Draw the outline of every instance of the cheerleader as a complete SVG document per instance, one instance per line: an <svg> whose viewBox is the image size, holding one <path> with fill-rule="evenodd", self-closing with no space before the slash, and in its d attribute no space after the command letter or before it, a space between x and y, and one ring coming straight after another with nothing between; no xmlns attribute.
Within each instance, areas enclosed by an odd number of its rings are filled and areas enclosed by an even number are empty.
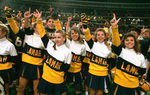
<svg viewBox="0 0 150 95"><path fill-rule="evenodd" d="M87 41L89 48L90 46L91 51L90 64L88 74L86 79L86 83L87 85L90 89L90 95L96 95L94 94L101 95L102 95L104 90L107 88L108 88L109 79L108 78L108 70L107 57L108 59L110 55L111 57L111 51L108 45L107 44L106 32L102 29L98 28L95 32L94 41L92 40L89 28L87 28L87 25L88 19L87 19L85 14L82 14L81 17L83 28L83 32L85 36L85 40Z"/></svg>
<svg viewBox="0 0 150 95"><path fill-rule="evenodd" d="M19 36L23 34L24 34L24 39L25 43L24 48L22 55L22 67L21 67L19 76L20 76L19 80L19 84L18 91L17 95L23 95L24 93L24 91L29 80L33 80L33 87L34 93L35 95L39 95L39 93L37 89L37 87L43 71L44 49L44 44L43 44L39 34L38 31L36 23L33 26L33 32L31 29L30 31L28 19L33 15L31 14L30 13L31 9L29 7L29 11L28 11L24 13L25 27L25 33L21 32L19 28L14 21L12 16L10 15L12 14L6 15L8 17L6 18L12 30L15 34ZM8 7L7 7L5 7L8 13L9 9Z"/></svg>
<svg viewBox="0 0 150 95"><path fill-rule="evenodd" d="M89 68L90 60L91 55L91 51L86 41L84 39L84 43L86 47L86 55L83 60L82 65L82 73L84 81L84 83L85 95L88 95L88 87L85 83L85 78L86 80ZM94 34L93 33L93 35L94 35Z"/></svg>
<svg viewBox="0 0 150 95"><path fill-rule="evenodd" d="M55 37L54 42L50 40L49 40L48 36L47 36L42 23L41 15L42 13L40 12L39 14L38 10L36 10L37 14L36 13L37 20L37 24L40 36L42 40L47 51L46 50L46 55L43 68L42 80L41 78L40 82L38 86L38 89L41 94L42 95L52 95L50 94L59 95L66 95L67 88L64 81L64 75L65 73L69 68L71 61L71 52L65 45L66 35L64 31L62 30L60 30L60 24L58 19L54 19L55 27L56 25Z"/></svg>
<svg viewBox="0 0 150 95"><path fill-rule="evenodd" d="M145 73L146 69L146 65L144 56L140 53L139 44L137 41L135 36L131 33L129 33L125 34L121 42L120 40L118 30L118 23L121 18L120 17L117 21L115 14L112 15L114 16L112 20L111 20L112 38L113 42L112 43L112 48L117 56L118 56L118 59L116 68L116 72L114 78L114 84L112 86L110 95L140 95L139 82L139 75L143 75Z"/></svg>
<svg viewBox="0 0 150 95"><path fill-rule="evenodd" d="M4 81L5 85L6 95L9 95L9 85L12 81L16 79L15 77L15 73L12 67L12 63L15 63L16 61L17 52L13 44L7 40L7 36L9 32L8 27L6 25L2 24L0 24L0 75Z"/></svg>
<svg viewBox="0 0 150 95"><path fill-rule="evenodd" d="M69 34L68 35L69 40L67 40L67 47L71 50L72 54L72 57L71 64L66 77L66 81L67 85L69 83L73 83L75 91L75 94L80 95L82 90L82 78L81 69L83 57L86 55L86 48L82 40L81 41L80 33L79 29L76 27L72 27L70 30Z"/></svg>

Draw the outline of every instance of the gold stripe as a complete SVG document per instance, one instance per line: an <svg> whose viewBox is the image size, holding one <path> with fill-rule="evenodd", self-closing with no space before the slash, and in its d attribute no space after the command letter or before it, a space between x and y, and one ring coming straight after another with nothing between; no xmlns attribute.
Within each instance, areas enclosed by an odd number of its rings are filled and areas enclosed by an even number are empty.
<svg viewBox="0 0 150 95"><path fill-rule="evenodd" d="M83 79L82 73L80 72L81 79Z"/></svg>
<svg viewBox="0 0 150 95"><path fill-rule="evenodd" d="M9 62L4 63L6 64L0 63L0 70L4 70L12 68L12 64L13 63Z"/></svg>
<svg viewBox="0 0 150 95"><path fill-rule="evenodd" d="M37 78L41 78L40 77L39 67L37 65Z"/></svg>
<svg viewBox="0 0 150 95"><path fill-rule="evenodd" d="M42 65L43 64L43 60L45 59L41 58L37 58L24 53L22 55L22 61L30 64L37 65Z"/></svg>
<svg viewBox="0 0 150 95"><path fill-rule="evenodd" d="M94 75L99 76L107 76L108 74L108 67L107 66L103 66L90 62L89 69L89 71L88 72Z"/></svg>
<svg viewBox="0 0 150 95"><path fill-rule="evenodd" d="M44 63L43 70L42 78L51 83L58 84L59 84L64 82L64 71L56 71L53 69L52 69Z"/></svg>
<svg viewBox="0 0 150 95"><path fill-rule="evenodd" d="M122 71L121 70L116 68L115 79L114 77L114 82L121 86L129 88L135 88L139 86L139 81L138 77L134 76Z"/></svg>
<svg viewBox="0 0 150 95"><path fill-rule="evenodd" d="M64 80L66 81L67 77L67 75L66 73Z"/></svg>
<svg viewBox="0 0 150 95"><path fill-rule="evenodd" d="M23 69L22 76L23 78L24 72L25 67Z"/></svg>
<svg viewBox="0 0 150 95"><path fill-rule="evenodd" d="M116 95L118 88L118 84L115 90L114 95Z"/></svg>
<svg viewBox="0 0 150 95"><path fill-rule="evenodd" d="M135 95L137 95L137 91L135 89Z"/></svg>

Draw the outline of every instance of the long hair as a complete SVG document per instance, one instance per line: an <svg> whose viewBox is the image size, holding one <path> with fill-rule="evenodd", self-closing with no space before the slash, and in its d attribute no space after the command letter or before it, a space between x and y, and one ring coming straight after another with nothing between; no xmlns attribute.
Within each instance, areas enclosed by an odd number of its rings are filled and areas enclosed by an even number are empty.
<svg viewBox="0 0 150 95"><path fill-rule="evenodd" d="M68 38L71 42L72 39L71 36L71 32L73 29L74 31L74 32L78 33L78 39L79 43L84 44L81 38L79 29L76 27L72 27L70 30L70 32L68 34Z"/></svg>
<svg viewBox="0 0 150 95"><path fill-rule="evenodd" d="M2 33L6 32L6 33L5 37L8 38L9 30L7 26L3 24L0 24L1 31Z"/></svg>
<svg viewBox="0 0 150 95"><path fill-rule="evenodd" d="M56 33L60 33L63 38L65 38L64 44L66 41L66 33L62 30L59 29L54 32ZM54 50L56 50L56 44L53 45Z"/></svg>
<svg viewBox="0 0 150 95"><path fill-rule="evenodd" d="M129 37L133 37L134 38L134 42L135 44L133 48L136 53L141 53L140 50L140 45L138 41L135 36L131 33L126 33L123 37L121 43L122 47L125 48L125 40Z"/></svg>
<svg viewBox="0 0 150 95"><path fill-rule="evenodd" d="M106 33L104 29L102 28L97 28L97 29L94 33L94 42L95 42L99 41L96 39L98 31L99 32L100 31L104 33L105 37L104 41L105 45L109 48L109 45L107 44L108 38Z"/></svg>

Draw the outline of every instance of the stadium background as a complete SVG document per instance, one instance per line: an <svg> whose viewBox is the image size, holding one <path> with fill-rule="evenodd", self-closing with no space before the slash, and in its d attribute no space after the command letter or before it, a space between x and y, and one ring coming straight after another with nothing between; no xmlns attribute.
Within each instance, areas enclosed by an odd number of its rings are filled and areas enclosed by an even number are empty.
<svg viewBox="0 0 150 95"><path fill-rule="evenodd" d="M7 6L12 8L13 9L13 13L15 14L19 11L23 12L27 11L30 6L33 13L34 10L37 9L43 12L42 16L44 20L50 14L48 10L49 9L49 5L51 5L54 10L58 12L60 17L59 17L62 22L64 23L67 21L67 17L71 15L73 16L72 23L77 22L77 24L80 20L80 14L82 13L86 13L91 20L91 22L89 26L91 27L91 31L96 31L94 30L98 27L103 27L105 20L111 21L110 20L113 15L111 14L116 13L117 17L121 17L122 18L119 24L120 29L119 32L122 33L130 32L129 27L130 29L135 26L142 27L143 25L147 28L150 28L149 24L150 20L150 0L0 0L0 5L1 3L0 10L0 19L2 22L6 22L5 15L3 11L4 6Z"/></svg>
<svg viewBox="0 0 150 95"><path fill-rule="evenodd" d="M32 12L36 10L34 9L37 9L43 12L42 14L42 18L44 19L48 16L50 15L49 10L49 5L51 5L54 10L58 12L60 21L64 22L63 23L67 22L67 18L72 15L73 16L72 23L78 23L80 20L80 14L82 13L86 13L89 18L91 18L91 22L89 25L89 26L91 29L91 31L96 31L94 30L98 27L103 27L105 20L111 21L110 20L112 19L113 13L116 13L117 17L121 17L121 21L119 23L119 31L120 33L124 33L129 32L131 28L137 26L142 28L143 24L146 28L149 28L150 30L150 0L0 0L0 21L4 22L5 23L6 22L5 15L3 11L4 7L7 6L13 9L13 14L16 15L18 11L21 11L23 13L28 10L29 6L31 8ZM16 92L13 90L11 90L11 93L13 93L13 95L15 95ZM26 90L26 95L32 95L28 93L28 90ZM70 93L73 91L71 88L69 93Z"/></svg>

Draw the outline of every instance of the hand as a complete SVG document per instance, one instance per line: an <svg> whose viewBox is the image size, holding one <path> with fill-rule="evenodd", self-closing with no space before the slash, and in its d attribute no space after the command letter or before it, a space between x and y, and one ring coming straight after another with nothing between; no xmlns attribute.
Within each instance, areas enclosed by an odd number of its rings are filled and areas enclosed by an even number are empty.
<svg viewBox="0 0 150 95"><path fill-rule="evenodd" d="M68 17L68 21L69 23L72 19L72 16Z"/></svg>
<svg viewBox="0 0 150 95"><path fill-rule="evenodd" d="M116 16L114 12L113 14L113 18L110 22L112 27L118 26L117 25L121 18L120 17L117 21L116 19Z"/></svg>
<svg viewBox="0 0 150 95"><path fill-rule="evenodd" d="M143 24L143 28L141 30L141 34L143 34L147 29L146 30Z"/></svg>
<svg viewBox="0 0 150 95"><path fill-rule="evenodd" d="M109 28L110 26L108 21L106 19L104 25Z"/></svg>
<svg viewBox="0 0 150 95"><path fill-rule="evenodd" d="M8 8L7 6L5 6L4 11L6 15L11 15L11 10L12 12L11 8Z"/></svg>
<svg viewBox="0 0 150 95"><path fill-rule="evenodd" d="M76 23L75 22L72 26L72 27L76 27Z"/></svg>
<svg viewBox="0 0 150 95"><path fill-rule="evenodd" d="M53 7L52 9L51 5L49 5L50 9L49 7L49 12L52 13L53 11Z"/></svg>
<svg viewBox="0 0 150 95"><path fill-rule="evenodd" d="M84 21L86 17L85 13L81 13L81 22L83 22Z"/></svg>
<svg viewBox="0 0 150 95"><path fill-rule="evenodd" d="M79 26L82 25L82 22L79 22Z"/></svg>
<svg viewBox="0 0 150 95"><path fill-rule="evenodd" d="M35 11L33 15L37 18L35 19L40 19L42 14L42 10L39 14L39 12L36 8L36 13Z"/></svg>
<svg viewBox="0 0 150 95"><path fill-rule="evenodd" d="M30 7L28 12L27 10L24 14L24 18L28 19L34 14L29 13L31 12L31 8Z"/></svg>
<svg viewBox="0 0 150 95"><path fill-rule="evenodd" d="M82 25L87 25L87 24L90 20L91 19L87 18L85 13L82 13L81 15L81 19Z"/></svg>
<svg viewBox="0 0 150 95"><path fill-rule="evenodd" d="M22 18L22 14L19 10L18 13L16 17Z"/></svg>

